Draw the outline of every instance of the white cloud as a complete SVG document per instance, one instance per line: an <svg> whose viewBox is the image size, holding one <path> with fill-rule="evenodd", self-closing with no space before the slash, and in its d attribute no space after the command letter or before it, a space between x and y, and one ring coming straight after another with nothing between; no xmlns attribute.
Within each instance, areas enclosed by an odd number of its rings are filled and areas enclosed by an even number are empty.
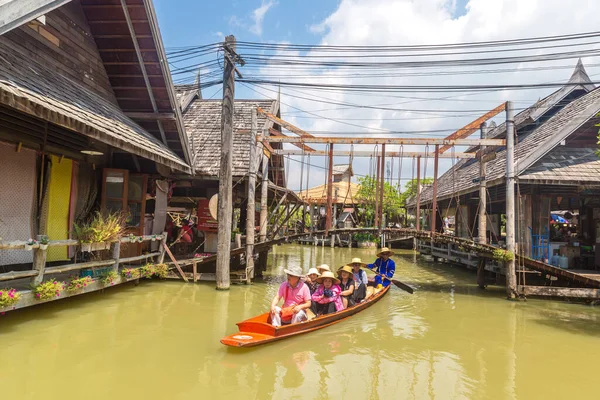
<svg viewBox="0 0 600 400"><path fill-rule="evenodd" d="M466 6L464 15L453 19L456 0L342 0L336 10L322 21L309 27L310 32L321 36L321 44L364 46L375 45L433 44L499 40L597 31L596 22L591 16L600 14L600 2L593 0L578 0L572 3L561 0L470 0ZM407 93L379 94L288 88L282 87L282 118L308 131L365 132L364 136L375 136L380 128L399 131L458 129L485 112L508 100L514 101L517 112L557 89L525 90L513 91L507 90L482 93ZM348 77L348 71L338 69L318 70L307 67L288 67L285 71L264 69L264 73L276 80L336 84L421 85L460 85L562 82L568 80L576 63L575 58L552 62L482 67L434 68L438 72L457 70L500 69L525 69L537 66L570 66L565 69L479 74L418 76L414 74L433 70L397 69L383 77L364 78ZM386 105L392 108L433 110L429 114L416 111L377 110L365 108L347 108L324 101L365 105ZM589 65L600 63L600 59L588 57L583 60L589 75L596 81L600 68ZM289 186L295 190L299 185L299 164L292 161ZM355 171L364 175L369 169L369 159L354 159ZM322 183L323 172L314 168L311 172L311 181L316 185ZM411 178L411 160L404 159L403 178ZM500 57L507 53L475 54L471 58ZM367 127L368 129L345 125L325 118L332 118ZM440 176L451 164L450 160L440 160ZM468 113L443 114L439 110L472 110ZM541 53L571 51L568 47L538 51ZM405 146L404 151L425 151L424 147ZM324 119L298 112L296 108L314 112ZM431 159L427 164L427 175L431 176L434 164ZM368 146L355 146L355 150L373 150ZM448 54L449 59L470 57ZM298 97L317 98L324 102L306 100ZM347 162L348 158L340 157L335 163ZM323 167L324 159L315 162L310 161ZM388 150L398 150L398 146L388 146ZM505 117L501 115L495 120L500 121ZM397 178L397 159L394 173ZM259 89L275 97L274 93ZM406 58L411 62L418 58ZM338 146L340 150L350 146ZM316 55L312 53L296 56Z"/></svg>
<svg viewBox="0 0 600 400"><path fill-rule="evenodd" d="M263 31L263 22L266 14L271 8L278 3L274 0L269 0L267 3L263 0L260 7L254 10L251 17L254 23L249 29L250 32L256 35L261 36Z"/></svg>

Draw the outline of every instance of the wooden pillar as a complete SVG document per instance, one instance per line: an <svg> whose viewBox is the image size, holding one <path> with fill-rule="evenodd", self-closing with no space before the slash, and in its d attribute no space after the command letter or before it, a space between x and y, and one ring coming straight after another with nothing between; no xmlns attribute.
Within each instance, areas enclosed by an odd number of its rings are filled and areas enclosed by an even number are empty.
<svg viewBox="0 0 600 400"><path fill-rule="evenodd" d="M487 216L486 212L487 200L486 166L483 155L485 150L485 146L480 146L480 152L481 156L479 160L480 165L479 178L479 207L478 230L478 243L487 244ZM485 122L480 125L480 133L481 139L487 139L487 125Z"/></svg>
<svg viewBox="0 0 600 400"><path fill-rule="evenodd" d="M112 268L114 272L118 273L119 264L121 248L121 243L122 242L118 241L114 243L113 242L113 247L112 256L115 261ZM162 245L161 248L161 252L164 258L164 250L162 250Z"/></svg>
<svg viewBox="0 0 600 400"><path fill-rule="evenodd" d="M507 129L506 152L506 232L506 250L513 254L512 260L506 262L506 288L508 299L514 299L517 297L515 257L515 187L514 153L515 141L514 111L512 102L508 101L506 104L506 125Z"/></svg>
<svg viewBox="0 0 600 400"><path fill-rule="evenodd" d="M47 255L47 250L43 250L39 248L35 248L33 256L33 270L38 271L38 275L31 278L30 282L34 286L36 286L43 282L46 261ZM37 239L38 243L42 238L42 235L37 235Z"/></svg>
<svg viewBox="0 0 600 400"><path fill-rule="evenodd" d="M218 240L216 270L216 289L221 290L228 290L230 286L230 258L232 214L232 166L233 132L232 124L234 109L234 68L233 60L235 48L235 36L227 36L224 46L225 57L223 59L224 64L223 81L223 94L221 124L221 144L218 205Z"/></svg>
<svg viewBox="0 0 600 400"><path fill-rule="evenodd" d="M256 173L258 168L257 157L256 139L257 123L257 112L255 108L252 109L251 124L251 136L249 154L249 166L248 189L246 216L246 283L249 284L254 276L254 250L255 228L255 200L256 178Z"/></svg>
<svg viewBox="0 0 600 400"><path fill-rule="evenodd" d="M162 233L162 238L160 242L159 252L158 261L157 259L158 264L160 264L164 263L165 253L165 246L167 246L167 233L166 231Z"/></svg>
<svg viewBox="0 0 600 400"><path fill-rule="evenodd" d="M438 179L439 153L439 145L435 144L434 161L434 169L433 186L432 203L432 207L431 224L430 229L432 233L436 232L437 208L437 201Z"/></svg>
<svg viewBox="0 0 600 400"><path fill-rule="evenodd" d="M421 161L421 156L417 156L417 172L416 193L416 230L420 230L420 198L421 192L420 183Z"/></svg>
<svg viewBox="0 0 600 400"><path fill-rule="evenodd" d="M328 172L327 197L326 220L326 225L325 227L326 235L328 235L329 231L332 227L332 200L333 178L333 147L334 147L333 143L330 143L329 146L328 165L329 163Z"/></svg>
<svg viewBox="0 0 600 400"><path fill-rule="evenodd" d="M269 180L268 175L268 170L269 160L267 156L263 152L262 159L262 175L261 188L260 211L260 223L259 238L260 242L265 242L266 240L268 224L268 184Z"/></svg>
<svg viewBox="0 0 600 400"><path fill-rule="evenodd" d="M380 164L380 159L379 155L376 159L376 167L375 190L375 208L374 223L374 227L378 227L379 225L379 193L380 185L379 187L380 174L381 162Z"/></svg>
<svg viewBox="0 0 600 400"><path fill-rule="evenodd" d="M378 228L380 234L383 227L384 222L383 218L384 200L385 176L385 144L382 144L381 162L381 166L379 198L379 214L378 221L379 223Z"/></svg>

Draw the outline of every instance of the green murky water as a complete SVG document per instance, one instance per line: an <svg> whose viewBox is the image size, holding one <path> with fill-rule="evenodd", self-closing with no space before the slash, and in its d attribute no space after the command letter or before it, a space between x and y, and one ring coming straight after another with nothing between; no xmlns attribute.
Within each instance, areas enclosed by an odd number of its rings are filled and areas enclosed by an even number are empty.
<svg viewBox="0 0 600 400"><path fill-rule="evenodd" d="M402 399L407 398L466 399L531 399L598 398L597 373L600 356L600 308L536 300L514 304L503 299L502 289L481 291L475 288L473 275L461 269L417 261L410 252L396 257L398 277L418 289L412 296L395 288L380 302L350 320L316 332L253 349L229 349L219 343L221 337L236 331L235 323L266 310L280 280L281 266L297 262L305 268L323 262L336 266L352 257L373 258L370 251L291 246L280 246L271 254L271 277L251 286L235 286L228 292L216 292L211 284L192 285L175 282L145 282L137 287L127 286L8 314L0 319L0 397L14 399L191 399L231 398L256 399Z"/></svg>

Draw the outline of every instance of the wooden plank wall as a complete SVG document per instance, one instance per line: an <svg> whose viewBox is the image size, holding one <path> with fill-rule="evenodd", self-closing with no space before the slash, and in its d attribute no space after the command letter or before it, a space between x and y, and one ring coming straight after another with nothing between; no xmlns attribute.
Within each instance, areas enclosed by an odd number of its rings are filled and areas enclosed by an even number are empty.
<svg viewBox="0 0 600 400"><path fill-rule="evenodd" d="M73 1L53 11L46 15L46 25L33 21L9 32L0 37L0 43L21 52L23 56L43 65L50 66L57 72L83 85L104 98L116 104L116 100L101 58L79 1Z"/></svg>

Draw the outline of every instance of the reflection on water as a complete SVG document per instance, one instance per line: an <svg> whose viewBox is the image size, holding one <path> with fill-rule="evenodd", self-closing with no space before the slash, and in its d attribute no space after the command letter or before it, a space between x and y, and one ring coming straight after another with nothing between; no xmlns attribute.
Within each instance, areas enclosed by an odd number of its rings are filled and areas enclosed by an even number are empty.
<svg viewBox="0 0 600 400"><path fill-rule="evenodd" d="M309 399L347 398L352 399L454 398L596 398L596 361L600 356L600 313L596 308L564 303L531 300L525 303L506 302L503 289L478 290L474 275L458 267L420 262L411 252L396 256L398 278L416 288L414 296L394 288L376 305L348 320L316 332L253 349L231 349L221 345L218 339L237 330L235 323L266 310L283 277L283 268L294 263L306 269L324 262L335 268L355 256L372 263L373 253L367 250L289 246L276 247L270 257L271 268L265 279L250 286L234 286L229 292L217 292L211 284L185 284L177 282L145 282L138 287L126 286L8 314L0 319L1 396L9 398L113 399L193 399L228 396L252 399L288 398Z"/></svg>

